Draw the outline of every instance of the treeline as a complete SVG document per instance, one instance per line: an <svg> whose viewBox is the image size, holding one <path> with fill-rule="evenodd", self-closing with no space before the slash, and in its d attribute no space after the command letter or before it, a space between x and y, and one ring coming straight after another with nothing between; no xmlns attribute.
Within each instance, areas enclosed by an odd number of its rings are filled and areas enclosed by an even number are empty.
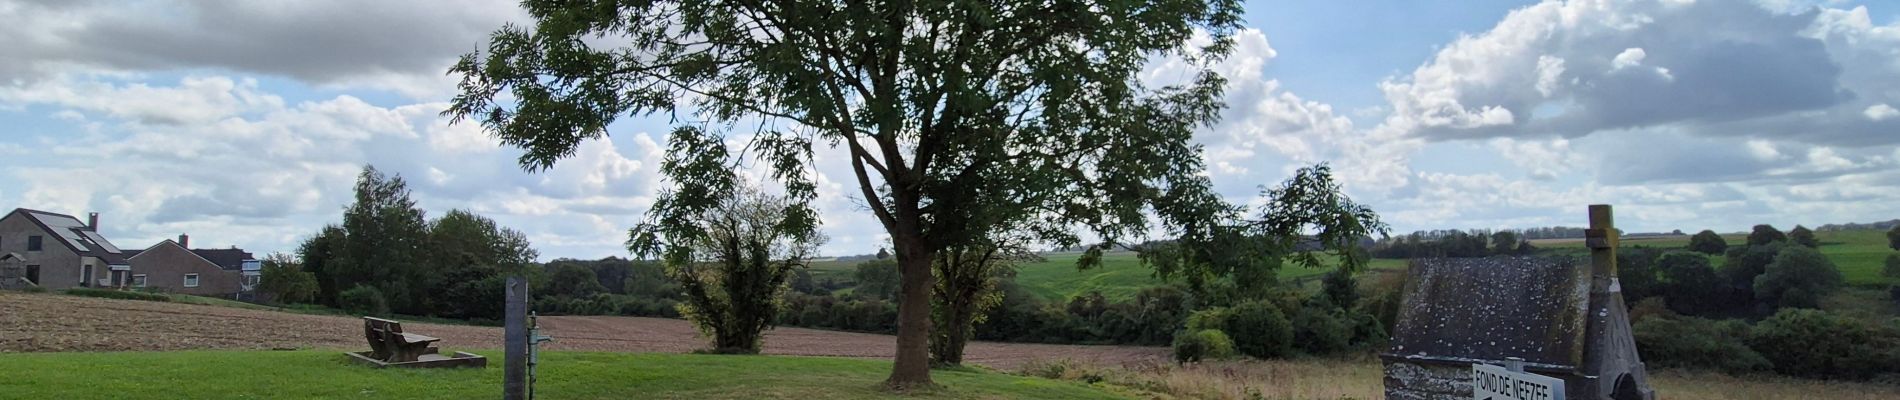
<svg viewBox="0 0 1900 400"><path fill-rule="evenodd" d="M1450 257L1455 258L1482 257L1498 255L1528 255L1536 251L1527 238L1515 231L1463 230L1440 230L1415 232L1378 241L1370 250L1372 255L1379 258L1395 258L1400 259Z"/></svg>
<svg viewBox="0 0 1900 400"><path fill-rule="evenodd" d="M1787 234L1769 225L1756 225L1743 243L1731 246L1711 231L1698 232L1686 249L1625 248L1618 252L1619 280L1626 300L1632 304L1633 330L1646 362L1661 366L1715 369L1730 372L1770 371L1793 376L1836 379L1868 379L1900 373L1900 320L1879 321L1819 310L1822 300L1845 286L1844 278L1834 264L1820 252L1812 231L1798 226ZM1719 269L1710 261L1715 255L1725 259Z"/></svg>
<svg viewBox="0 0 1900 400"><path fill-rule="evenodd" d="M340 224L328 225L302 243L295 261L274 256L262 279L268 288L281 288L277 297L290 302L307 298L316 303L367 315L403 314L495 321L502 317L505 280L509 275L528 274L537 255L523 233L497 225L493 220L457 209L431 221L410 197L410 192L401 176L387 176L372 167L365 167L355 186L355 202L345 209ZM306 296L295 288L315 288ZM296 268L286 268L284 264L299 263Z"/></svg>

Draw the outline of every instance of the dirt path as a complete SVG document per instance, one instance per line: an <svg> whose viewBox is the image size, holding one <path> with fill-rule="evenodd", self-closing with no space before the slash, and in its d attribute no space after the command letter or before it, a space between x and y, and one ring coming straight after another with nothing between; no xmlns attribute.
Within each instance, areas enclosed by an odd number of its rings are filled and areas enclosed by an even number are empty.
<svg viewBox="0 0 1900 400"><path fill-rule="evenodd" d="M60 295L0 292L0 352L117 351L148 351L198 349L365 348L360 318L308 315L214 306L90 298ZM540 320L548 335L557 338L548 348L562 350L641 352L686 352L705 346L692 327L683 320L622 317L545 317ZM1040 359L1068 359L1108 365L1167 358L1166 348L1148 347L1051 345L975 342L968 348L966 362L1009 370L1029 361ZM766 334L766 354L889 358L896 347L892 336L781 327ZM421 324L404 324L407 331L439 337L445 350L501 348L501 329L492 327Z"/></svg>

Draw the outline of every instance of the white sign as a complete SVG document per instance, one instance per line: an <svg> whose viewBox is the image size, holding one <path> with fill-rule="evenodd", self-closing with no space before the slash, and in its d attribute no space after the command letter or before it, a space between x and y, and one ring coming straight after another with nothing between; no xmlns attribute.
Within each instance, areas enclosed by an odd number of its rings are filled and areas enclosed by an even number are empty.
<svg viewBox="0 0 1900 400"><path fill-rule="evenodd" d="M1557 378L1521 372L1513 372L1500 366L1481 364L1473 364L1473 400L1564 400L1564 381Z"/></svg>

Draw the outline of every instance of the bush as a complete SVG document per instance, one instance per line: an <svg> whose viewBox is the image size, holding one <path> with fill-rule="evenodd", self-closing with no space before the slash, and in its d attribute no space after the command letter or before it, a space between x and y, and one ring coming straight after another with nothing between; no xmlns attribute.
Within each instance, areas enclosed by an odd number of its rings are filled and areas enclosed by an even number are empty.
<svg viewBox="0 0 1900 400"><path fill-rule="evenodd" d="M1235 351L1235 344L1223 331L1209 329L1196 331L1177 333L1173 345L1176 362L1196 362L1204 360L1214 360L1232 357Z"/></svg>
<svg viewBox="0 0 1900 400"><path fill-rule="evenodd" d="M146 301L171 302L171 297L161 294L145 293L133 291L127 291L87 288L72 288L65 291L66 294L78 296L127 300L141 300Z"/></svg>
<svg viewBox="0 0 1900 400"><path fill-rule="evenodd" d="M390 314L390 309L387 300L382 291L371 285L359 285L353 288L339 293L338 298L339 307L352 314L368 316L386 316Z"/></svg>
<svg viewBox="0 0 1900 400"><path fill-rule="evenodd" d="M1722 255L1726 250L1728 245L1725 239L1711 230L1703 230L1692 237L1688 246L1688 250L1702 253L1710 255Z"/></svg>
<svg viewBox="0 0 1900 400"><path fill-rule="evenodd" d="M1754 286L1756 297L1768 304L1780 307L1816 308L1819 300L1844 285L1844 278L1831 261L1816 250L1801 246L1789 246L1782 250L1775 258L1773 263L1767 266L1765 273L1755 279Z"/></svg>
<svg viewBox="0 0 1900 400"><path fill-rule="evenodd" d="M39 286L29 286L21 290L27 293L43 293L48 292L46 288Z"/></svg>
<svg viewBox="0 0 1900 400"><path fill-rule="evenodd" d="M1723 306L1726 287L1711 265L1707 257L1699 253L1683 251L1673 251L1663 255L1655 262L1659 275L1658 284L1668 301L1668 305L1675 311L1686 314L1697 314L1711 312Z"/></svg>
<svg viewBox="0 0 1900 400"><path fill-rule="evenodd" d="M1884 267L1882 271L1882 276L1892 279L1900 279L1900 253L1888 254L1884 261Z"/></svg>
<svg viewBox="0 0 1900 400"><path fill-rule="evenodd" d="M1678 368L1709 369L1730 373L1764 371L1773 367L1767 358L1745 345L1750 328L1739 320L1719 321L1690 317L1676 318L1658 317L1643 319L1633 325L1633 334L1643 361L1656 366Z"/></svg>
<svg viewBox="0 0 1900 400"><path fill-rule="evenodd" d="M1294 332L1288 320L1280 310L1271 304L1263 301L1252 301L1238 304L1232 308L1225 322L1225 330L1234 341L1236 349L1241 353L1259 358L1278 358L1291 354Z"/></svg>
<svg viewBox="0 0 1900 400"><path fill-rule="evenodd" d="M1785 309L1756 325L1750 332L1747 341L1750 347L1772 362L1775 371L1787 375L1812 378L1865 380L1884 372L1900 371L1900 332L1895 332L1898 328L1881 326L1817 310Z"/></svg>
<svg viewBox="0 0 1900 400"><path fill-rule="evenodd" d="M1186 321L1187 331L1216 330L1224 330L1226 326L1226 321L1231 315L1228 309L1223 307L1217 307L1194 312L1189 315Z"/></svg>
<svg viewBox="0 0 1900 400"><path fill-rule="evenodd" d="M1345 351L1352 345L1355 334L1352 320L1341 310L1323 305L1316 301L1298 309L1291 320L1293 335L1293 344L1302 352L1309 355L1329 355Z"/></svg>

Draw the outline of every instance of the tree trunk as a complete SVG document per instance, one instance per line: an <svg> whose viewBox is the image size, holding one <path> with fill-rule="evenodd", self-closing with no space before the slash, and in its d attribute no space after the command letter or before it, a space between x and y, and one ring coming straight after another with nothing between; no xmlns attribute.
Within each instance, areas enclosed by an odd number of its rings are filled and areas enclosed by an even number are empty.
<svg viewBox="0 0 1900 400"><path fill-rule="evenodd" d="M919 235L900 233L892 236L900 271L900 282L898 311L897 348L892 373L886 383L890 389L901 391L931 386L929 344L931 333L931 294L933 283L931 267L932 256Z"/></svg>
<svg viewBox="0 0 1900 400"><path fill-rule="evenodd" d="M954 297L951 302L944 304L946 326L938 326L937 339L932 344L936 364L949 366L960 365L971 331L972 322L975 316L974 299L969 299L959 295Z"/></svg>

